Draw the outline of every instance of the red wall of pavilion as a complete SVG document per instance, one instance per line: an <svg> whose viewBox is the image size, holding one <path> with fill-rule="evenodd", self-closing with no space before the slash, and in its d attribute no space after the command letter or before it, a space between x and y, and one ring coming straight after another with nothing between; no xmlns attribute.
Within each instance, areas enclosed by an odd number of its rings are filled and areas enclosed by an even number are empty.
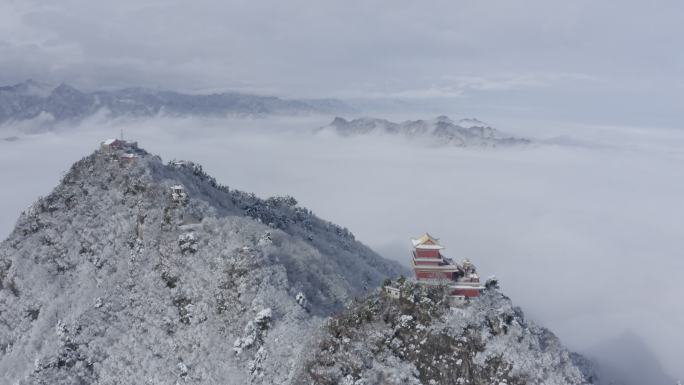
<svg viewBox="0 0 684 385"><path fill-rule="evenodd" d="M480 296L480 291L476 289L456 289L451 293L454 295L462 295L468 297L476 297Z"/></svg>
<svg viewBox="0 0 684 385"><path fill-rule="evenodd" d="M439 250L435 249L434 250L430 249L415 249L415 254L417 258L438 258L440 257Z"/></svg>
<svg viewBox="0 0 684 385"><path fill-rule="evenodd" d="M450 272L432 271L416 270L416 277L418 280L423 279L444 279L451 280L453 275L454 274Z"/></svg>

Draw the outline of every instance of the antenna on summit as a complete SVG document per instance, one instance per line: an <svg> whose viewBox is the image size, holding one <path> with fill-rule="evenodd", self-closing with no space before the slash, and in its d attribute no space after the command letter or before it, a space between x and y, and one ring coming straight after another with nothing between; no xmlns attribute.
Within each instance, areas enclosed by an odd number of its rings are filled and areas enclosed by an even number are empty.
<svg viewBox="0 0 684 385"><path fill-rule="evenodd" d="M124 135L123 126L120 131L120 140L123 141L124 141Z"/></svg>

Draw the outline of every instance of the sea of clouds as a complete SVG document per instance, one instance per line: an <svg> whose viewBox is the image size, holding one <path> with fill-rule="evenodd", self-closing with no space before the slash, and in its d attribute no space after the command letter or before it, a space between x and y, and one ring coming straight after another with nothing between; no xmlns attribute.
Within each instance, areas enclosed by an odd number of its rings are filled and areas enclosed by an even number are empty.
<svg viewBox="0 0 684 385"><path fill-rule="evenodd" d="M447 255L459 259L469 256L484 276L497 275L505 292L531 316L558 334L567 346L582 351L629 330L640 336L672 375L684 376L680 365L684 356L684 315L682 277L684 270L684 129L617 127L544 123L507 122L508 134L530 137L538 141L530 146L491 149L436 147L395 137L375 135L342 139L332 133L312 134L312 130L330 122L330 117L247 119L198 119L164 118L113 121L95 117L74 127L58 127L47 133L25 135L26 127L6 125L0 129L0 146L0 234L3 238L10 232L18 215L39 196L48 194L72 163L96 149L102 139L123 134L162 159L186 159L198 162L224 185L262 195L291 195L318 215L348 228L361 240L388 258L409 263L409 239L426 231L442 239Z"/></svg>

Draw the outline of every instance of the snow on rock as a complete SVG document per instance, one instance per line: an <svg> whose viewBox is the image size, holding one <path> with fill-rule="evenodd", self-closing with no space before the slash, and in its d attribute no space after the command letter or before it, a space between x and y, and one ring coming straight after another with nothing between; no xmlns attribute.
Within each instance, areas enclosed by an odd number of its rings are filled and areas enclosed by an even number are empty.
<svg viewBox="0 0 684 385"><path fill-rule="evenodd" d="M197 252L198 248L197 241L197 236L193 232L189 233L181 234L178 238L178 243L180 248L183 253L193 253Z"/></svg>
<svg viewBox="0 0 684 385"><path fill-rule="evenodd" d="M179 372L179 376L182 377L183 377L187 376L189 368L182 362L180 362L177 364L177 368Z"/></svg>
<svg viewBox="0 0 684 385"><path fill-rule="evenodd" d="M270 232L266 232L259 238L258 245L258 246L262 247L266 247L272 245L273 241Z"/></svg>
<svg viewBox="0 0 684 385"><path fill-rule="evenodd" d="M412 315L410 315L404 314L399 317L398 326L400 328L404 329L411 328L414 319Z"/></svg>
<svg viewBox="0 0 684 385"><path fill-rule="evenodd" d="M267 355L266 350L261 346L256 353L254 357L248 364L248 369L251 375L254 376L259 377L263 376L263 364L266 359Z"/></svg>
<svg viewBox="0 0 684 385"><path fill-rule="evenodd" d="M0 384L186 384L289 384L301 368L304 351L326 318L355 296L364 295L364 287L378 287L386 277L406 273L406 269L381 257L357 241L349 231L319 218L290 198L261 199L252 194L226 188L191 161L166 165L157 157L141 150L135 163L122 165L112 153L97 151L75 163L52 193L40 199L21 215L13 232L0 245ZM192 198L182 205L172 202L169 187L179 185ZM301 292L306 299L309 311L304 311L295 294Z"/></svg>
<svg viewBox="0 0 684 385"><path fill-rule="evenodd" d="M257 313L255 317L254 321L257 326L262 329L267 329L271 320L272 316L272 312L271 308L266 308Z"/></svg>
<svg viewBox="0 0 684 385"><path fill-rule="evenodd" d="M307 309L308 309L308 302L304 293L300 292L298 292L295 297L295 300L302 308Z"/></svg>
<svg viewBox="0 0 684 385"><path fill-rule="evenodd" d="M459 126L467 128L480 127L490 127L488 124L475 118L466 118L458 120L458 124Z"/></svg>
<svg viewBox="0 0 684 385"><path fill-rule="evenodd" d="M172 202L178 205L185 205L188 201L189 198L183 186L177 185L175 185L171 187L171 198Z"/></svg>
<svg viewBox="0 0 684 385"><path fill-rule="evenodd" d="M244 332L244 337L240 337L236 339L233 345L233 349L236 354L240 354L245 349L252 347L255 343L260 344L262 343L266 332L269 329L272 316L272 312L270 308L261 310L257 313L253 320L249 321L245 327Z"/></svg>
<svg viewBox="0 0 684 385"><path fill-rule="evenodd" d="M595 383L587 367L583 366L577 356L565 349L553 334L526 319L520 309L513 306L510 300L494 287L487 289L479 299L462 309L451 309L442 289L422 287L407 281L401 284L403 295L402 299L392 298L379 289L368 297L355 300L345 310L327 322L320 342L308 358L307 370L301 374L301 383L324 384L334 383L397 384L495 384L518 385L528 384L561 385L581 385Z"/></svg>

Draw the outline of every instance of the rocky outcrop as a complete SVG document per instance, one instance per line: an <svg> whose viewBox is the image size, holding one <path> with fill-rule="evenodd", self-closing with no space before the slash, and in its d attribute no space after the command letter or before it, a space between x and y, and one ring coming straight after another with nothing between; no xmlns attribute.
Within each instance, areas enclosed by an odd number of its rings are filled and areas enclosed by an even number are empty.
<svg viewBox="0 0 684 385"><path fill-rule="evenodd" d="M330 319L300 378L302 383L321 384L505 384L528 384L561 385L594 383L589 367L582 363L581 357L569 352L551 332L526 319L520 309L513 306L510 300L493 284L488 285L482 296L462 308L449 308L442 288L420 286L406 280L401 285L401 298L397 299L380 290L369 296L355 301L344 311Z"/></svg>

